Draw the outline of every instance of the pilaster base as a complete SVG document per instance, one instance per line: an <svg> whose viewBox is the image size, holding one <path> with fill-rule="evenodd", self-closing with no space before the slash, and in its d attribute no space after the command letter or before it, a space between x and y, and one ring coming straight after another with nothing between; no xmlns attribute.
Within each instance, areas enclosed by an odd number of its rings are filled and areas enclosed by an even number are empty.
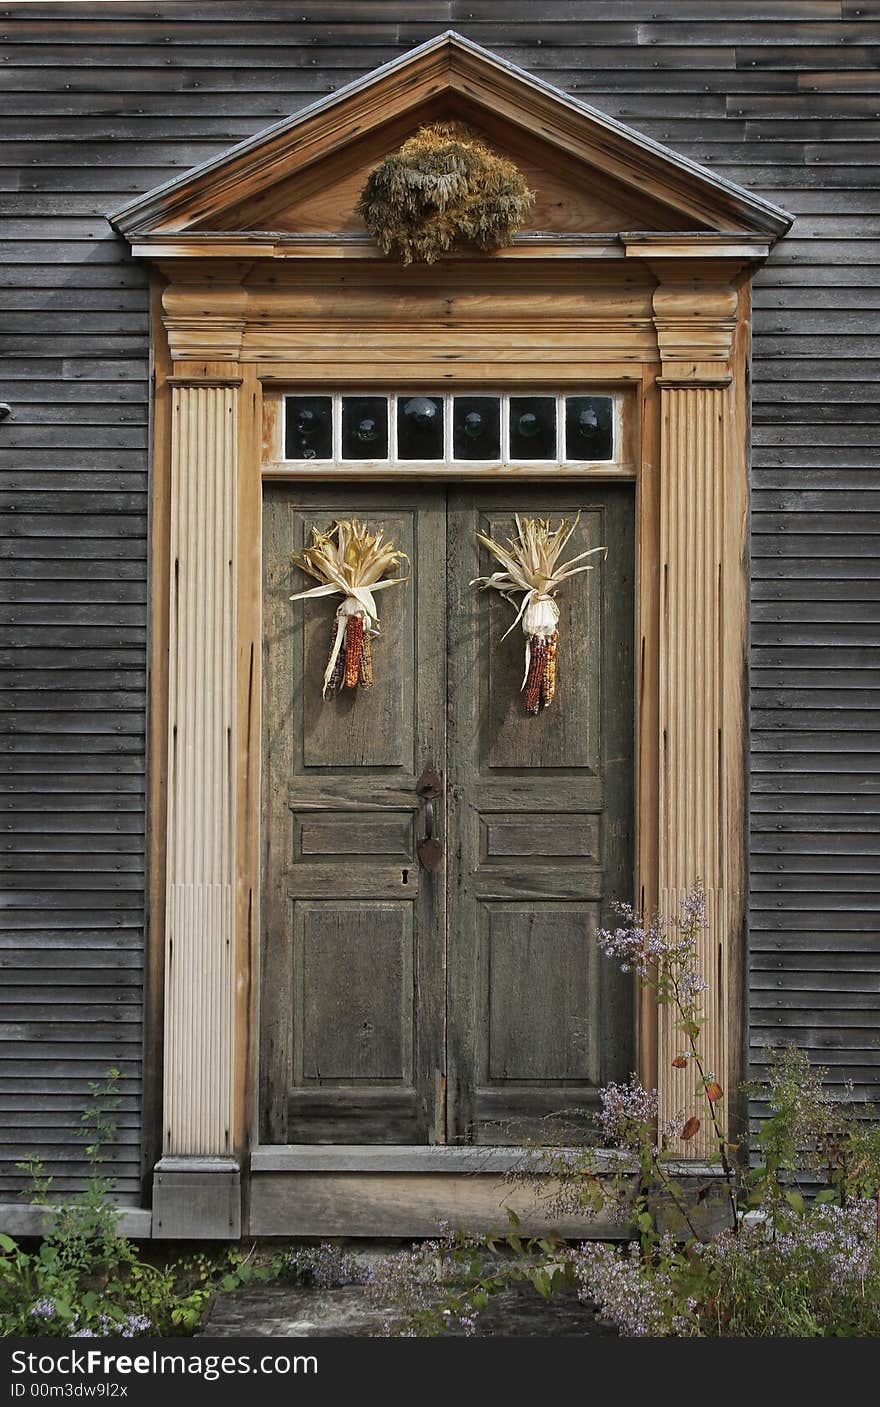
<svg viewBox="0 0 880 1407"><path fill-rule="evenodd" d="M165 1157L158 1162L154 1171L153 1194L153 1238L158 1239L203 1239L238 1240L241 1234L241 1180L239 1164L235 1160L221 1157L194 1156L190 1157Z"/></svg>

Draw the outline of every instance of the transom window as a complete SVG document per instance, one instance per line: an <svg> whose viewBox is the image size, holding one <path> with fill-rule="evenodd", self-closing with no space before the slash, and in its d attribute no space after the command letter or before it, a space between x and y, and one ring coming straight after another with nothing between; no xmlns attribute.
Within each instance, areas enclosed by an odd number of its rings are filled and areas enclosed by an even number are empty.
<svg viewBox="0 0 880 1407"><path fill-rule="evenodd" d="M322 467L360 463L415 466L422 465L486 468L503 465L568 466L613 465L619 455L621 406L618 396L586 393L519 392L507 394L485 393L367 393L291 394L284 397L283 461Z"/></svg>

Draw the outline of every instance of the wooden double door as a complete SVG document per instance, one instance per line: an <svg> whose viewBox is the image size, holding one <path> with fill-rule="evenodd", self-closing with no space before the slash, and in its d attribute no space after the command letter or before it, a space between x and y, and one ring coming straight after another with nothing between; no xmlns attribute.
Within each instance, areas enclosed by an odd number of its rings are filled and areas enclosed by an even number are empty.
<svg viewBox="0 0 880 1407"><path fill-rule="evenodd" d="M594 935L615 897L631 898L633 883L633 503L628 488L596 486L345 486L270 486L264 501L263 853L261 968L261 1140L272 1143L505 1143L578 1139L585 1123L570 1110L590 1108L601 1083L627 1077L633 1062L632 984L598 953ZM381 632L373 647L374 687L321 698L336 598L291 602L289 596L309 584L291 564L291 554L337 518L355 516L384 530L412 561L411 580L378 595ZM509 537L519 515L581 517L565 556L603 544L592 571L569 579L559 593L559 682L555 702L536 717L525 713L521 699L524 639L509 602L470 583L493 567L474 534ZM420 863L417 844L431 830L443 849L434 869ZM426 798L425 773L436 773L440 792Z"/></svg>

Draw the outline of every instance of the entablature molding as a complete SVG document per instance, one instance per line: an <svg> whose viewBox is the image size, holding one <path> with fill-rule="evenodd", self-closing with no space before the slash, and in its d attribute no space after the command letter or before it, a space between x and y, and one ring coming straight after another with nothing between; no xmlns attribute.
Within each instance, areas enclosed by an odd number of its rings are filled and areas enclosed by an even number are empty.
<svg viewBox="0 0 880 1407"><path fill-rule="evenodd" d="M492 258L449 261L430 267L404 268L391 260L383 260L387 274L358 264L336 264L324 275L319 261L286 270L282 277L262 258L229 266L227 278L219 262L161 261L162 275L172 278L162 294L163 319L173 360L269 363L296 361L338 370L340 378L367 361L375 370L392 351L393 360L424 364L429 375L442 369L446 380L454 367L496 356L501 364L532 360L543 348L556 360L661 363L663 376L716 374L728 362L737 321L738 287L748 277L755 260L721 256L718 241L696 238L692 252L682 254L681 238L676 236L675 257L629 262L624 258L575 268L551 259L515 269Z"/></svg>
<svg viewBox="0 0 880 1407"><path fill-rule="evenodd" d="M539 260L609 260L613 261L660 260L666 263L684 260L742 266L759 263L768 256L772 243L765 238L740 232L612 232L530 233L516 235L508 246L480 256L485 264ZM246 230L242 231L187 231L155 232L134 237L131 247L133 257L169 266L165 271L173 278L175 268L192 261L258 259L274 262L305 260L363 260L395 266L395 262L364 234L304 234ZM474 259L473 252L465 249L449 253L441 263L452 266Z"/></svg>

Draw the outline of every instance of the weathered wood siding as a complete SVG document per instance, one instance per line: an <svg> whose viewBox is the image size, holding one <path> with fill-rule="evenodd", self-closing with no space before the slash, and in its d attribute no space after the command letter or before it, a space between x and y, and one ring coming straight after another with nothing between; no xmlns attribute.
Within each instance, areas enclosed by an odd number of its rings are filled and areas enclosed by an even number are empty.
<svg viewBox="0 0 880 1407"><path fill-rule="evenodd" d="M880 309L877 64L880 51L880 6L867 0L393 0L317 0L309 5L157 0L157 4L6 4L0 16L3 352L2 396L15 408L0 430L5 518L1 587L10 603L3 625L4 918L0 1090L0 1201L21 1181L12 1164L34 1148L72 1184L78 1115L89 1082L115 1061L129 1077L115 1165L122 1194L138 1200L143 940L148 341L147 284L102 216L109 209L450 26L797 213L798 223L757 280L755 300L753 461L751 1041L758 1066L765 1042L793 1038L854 1080L860 1096L879 1095L880 742L877 645L880 586L876 367Z"/></svg>

